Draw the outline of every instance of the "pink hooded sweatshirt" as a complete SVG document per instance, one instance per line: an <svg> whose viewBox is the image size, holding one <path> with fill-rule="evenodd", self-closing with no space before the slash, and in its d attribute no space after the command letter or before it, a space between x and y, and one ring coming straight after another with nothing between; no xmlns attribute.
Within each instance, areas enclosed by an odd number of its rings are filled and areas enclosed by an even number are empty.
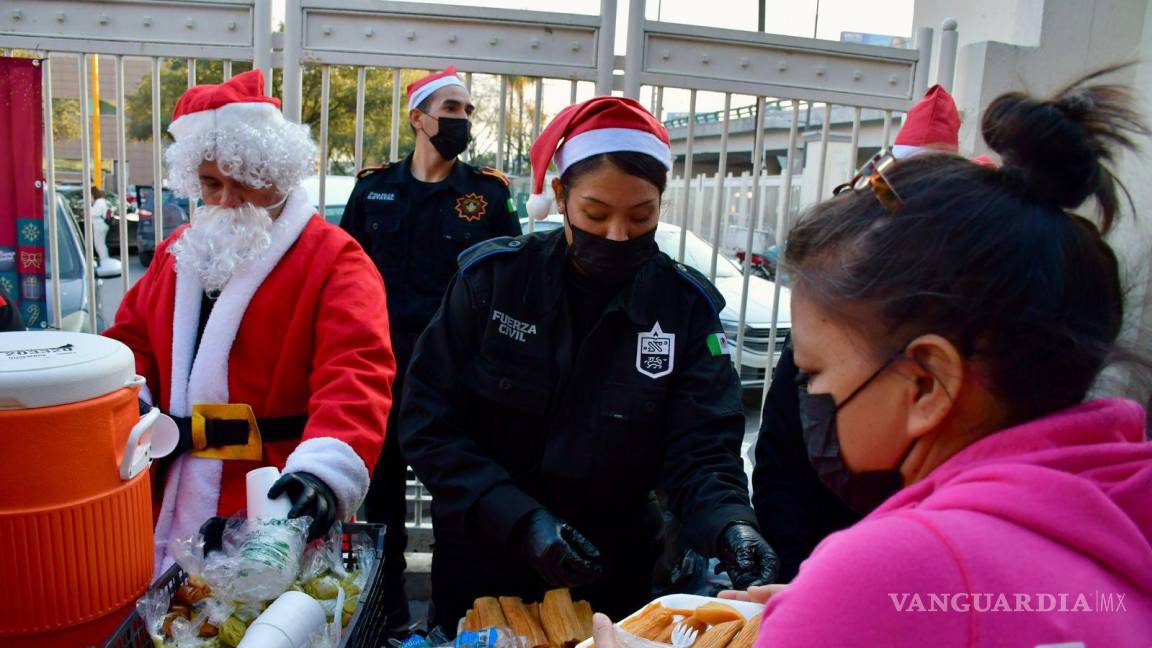
<svg viewBox="0 0 1152 648"><path fill-rule="evenodd" d="M1152 446L1145 438L1145 411L1133 401L1098 400L988 436L956 454L921 481L902 490L853 527L827 537L802 566L795 581L769 601L757 647L910 646L959 647L1068 645L1111 648L1152 646Z"/></svg>

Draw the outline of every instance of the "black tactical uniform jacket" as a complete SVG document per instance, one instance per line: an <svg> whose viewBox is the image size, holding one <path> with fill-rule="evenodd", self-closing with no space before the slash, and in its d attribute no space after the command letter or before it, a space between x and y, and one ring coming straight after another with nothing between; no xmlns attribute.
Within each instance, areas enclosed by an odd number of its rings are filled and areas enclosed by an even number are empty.
<svg viewBox="0 0 1152 648"><path fill-rule="evenodd" d="M519 235L521 231L517 214L511 202L507 178L494 169L476 168L457 160L448 178L438 189L426 195L413 195L426 191L410 174L411 156L400 162L361 171L340 223L366 250L383 276L386 288L390 323L393 333L419 334L440 305L445 289L455 272L457 258L462 251L482 241L498 236Z"/></svg>
<svg viewBox="0 0 1152 648"><path fill-rule="evenodd" d="M466 252L442 306L417 344L405 391L400 427L402 451L432 495L436 544L433 564L434 623L451 626L476 595L520 595L536 601L547 588L516 555L513 529L529 512L542 507L573 524L605 553L609 574L600 584L577 593L590 599L595 609L620 616L647 602L659 522L650 515L650 492L664 489L690 543L711 556L721 531L732 521L755 522L740 454L744 426L739 381L724 347L718 315L724 300L704 276L659 252L611 302L583 341L573 339L563 277L568 260L563 229L549 233L491 240Z"/></svg>

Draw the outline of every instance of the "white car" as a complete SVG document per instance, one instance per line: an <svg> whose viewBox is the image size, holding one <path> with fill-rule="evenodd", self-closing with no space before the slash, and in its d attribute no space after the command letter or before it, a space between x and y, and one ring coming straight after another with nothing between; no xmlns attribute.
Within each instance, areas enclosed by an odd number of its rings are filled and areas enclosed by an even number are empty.
<svg viewBox="0 0 1152 648"><path fill-rule="evenodd" d="M773 307L776 287L772 281L753 275L748 278L748 297L745 320L744 338L739 371L742 384L746 387L762 386L770 364L768 357ZM720 316L731 354L735 357L739 328L740 305L744 279L741 267L723 254L718 254L715 285L725 299L726 305ZM682 262L709 276L714 247L689 230L685 236L684 256ZM783 344L791 329L790 292L786 287L780 287L780 306L777 318L776 342L771 367L778 361ZM675 260L679 257L681 227L661 221L656 232L657 246ZM534 223L534 232L542 232L563 227L563 216L552 214L545 219ZM521 220L522 231L528 233L529 219L525 218Z"/></svg>
<svg viewBox="0 0 1152 648"><path fill-rule="evenodd" d="M319 208L320 179L318 175L306 179L301 183L307 192L309 200L318 210L328 222L339 225L345 207L356 183L356 178L352 176L338 175L328 175L325 179L324 209Z"/></svg>

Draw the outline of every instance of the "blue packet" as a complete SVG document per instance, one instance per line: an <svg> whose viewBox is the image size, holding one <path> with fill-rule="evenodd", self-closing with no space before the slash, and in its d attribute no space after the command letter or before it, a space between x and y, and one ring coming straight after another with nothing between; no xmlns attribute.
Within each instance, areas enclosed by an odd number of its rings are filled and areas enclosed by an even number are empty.
<svg viewBox="0 0 1152 648"><path fill-rule="evenodd" d="M458 635L453 648L496 648L499 637L499 633L496 627L492 627L476 632L463 632Z"/></svg>

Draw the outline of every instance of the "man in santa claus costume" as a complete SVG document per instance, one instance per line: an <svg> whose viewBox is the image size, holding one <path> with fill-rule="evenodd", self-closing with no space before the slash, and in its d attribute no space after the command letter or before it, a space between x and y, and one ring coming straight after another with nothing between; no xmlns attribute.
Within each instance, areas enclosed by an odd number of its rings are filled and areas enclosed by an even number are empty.
<svg viewBox="0 0 1152 648"><path fill-rule="evenodd" d="M291 516L311 516L310 537L320 537L334 521L353 515L363 499L384 438L395 365L390 345L384 285L371 260L348 234L318 217L299 183L314 172L316 151L307 127L284 120L277 100L263 95L263 74L257 69L220 84L190 88L178 101L169 131L175 141L166 151L169 186L178 194L200 202L189 225L179 229L156 250L155 261L126 296L107 335L126 343L135 353L137 372L148 381L144 397L177 420L182 436L174 460L159 467L156 481L164 486L156 527L157 575L172 561L168 540L193 536L213 516L231 516L245 508L245 473L269 464L284 471L268 496L286 495L292 502Z"/></svg>

